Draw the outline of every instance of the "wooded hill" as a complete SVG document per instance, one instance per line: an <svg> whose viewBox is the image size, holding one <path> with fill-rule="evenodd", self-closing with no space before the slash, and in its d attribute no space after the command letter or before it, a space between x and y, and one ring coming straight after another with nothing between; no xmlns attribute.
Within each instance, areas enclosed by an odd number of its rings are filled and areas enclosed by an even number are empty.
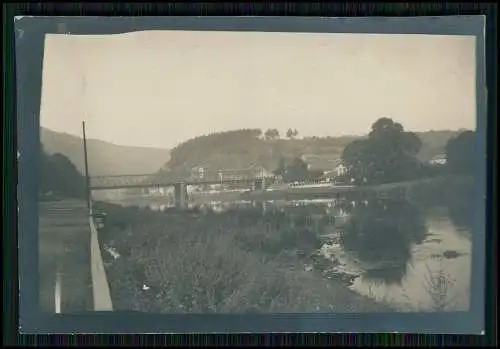
<svg viewBox="0 0 500 349"><path fill-rule="evenodd" d="M325 169L333 167L340 158L343 150L352 141L363 138L363 136L289 138L285 139L267 138L263 136L261 130L249 129L209 134L194 138L180 144L172 150L142 147L132 147L117 145L105 141L88 139L89 166L91 175L145 174L157 172L161 167L172 175L188 176L193 167L204 167L210 170L227 169L242 169L254 166L262 166L271 171L277 168L281 157L290 160L297 157L301 157L314 168ZM41 140L45 150L49 155L59 153L65 156L83 173L84 161L82 138L42 128L41 133ZM423 144L418 156L423 162L443 152L447 141L459 131L443 131L417 132Z"/></svg>
<svg viewBox="0 0 500 349"><path fill-rule="evenodd" d="M93 139L87 139L89 170L91 175L110 175L133 174L143 174L156 173L164 162L169 160L169 150L165 149L142 147L133 147L117 145L104 141ZM84 161L83 142L82 138L68 134L53 131L42 127L40 137L46 153L50 155L59 153L67 157L76 167L82 173L84 173Z"/></svg>
<svg viewBox="0 0 500 349"><path fill-rule="evenodd" d="M276 137L267 137L268 131L264 135L260 129L243 129L206 135L194 138L180 144L170 152L171 159L162 168L161 173L168 176L177 177L189 176L193 167L201 167L215 171L219 169L242 169L254 166L262 166L271 171L277 168L280 159L284 158L288 160L301 156L312 168L323 169L332 169L341 157L344 148L353 141L364 138L364 136L326 137L322 138L314 137L280 139ZM450 138L459 132L445 130L443 131L433 131L416 133L422 141L422 147L417 157L424 162L444 152L445 145Z"/></svg>

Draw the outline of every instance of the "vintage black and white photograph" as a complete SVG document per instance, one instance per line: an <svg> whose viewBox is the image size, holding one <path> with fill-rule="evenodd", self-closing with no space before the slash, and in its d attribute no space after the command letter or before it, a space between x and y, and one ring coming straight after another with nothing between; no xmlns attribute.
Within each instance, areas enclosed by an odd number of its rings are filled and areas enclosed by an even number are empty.
<svg viewBox="0 0 500 349"><path fill-rule="evenodd" d="M86 311L133 311L164 314L215 314L445 312L470 310L473 239L475 218L474 196L477 161L476 142L476 36L457 35L151 30L112 35L49 34L45 37L40 124L39 233L39 302L43 313L72 313Z"/></svg>

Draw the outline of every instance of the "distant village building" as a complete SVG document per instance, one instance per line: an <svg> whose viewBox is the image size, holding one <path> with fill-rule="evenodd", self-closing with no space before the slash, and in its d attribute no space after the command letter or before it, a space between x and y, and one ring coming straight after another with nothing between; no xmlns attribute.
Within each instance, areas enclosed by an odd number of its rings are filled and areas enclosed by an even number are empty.
<svg viewBox="0 0 500 349"><path fill-rule="evenodd" d="M148 188L148 194L154 196L163 196L167 195L167 189L165 188L160 187L158 188Z"/></svg>
<svg viewBox="0 0 500 349"><path fill-rule="evenodd" d="M260 178L264 178L273 177L274 175L273 173L262 166L257 166L255 169L256 177Z"/></svg>
<svg viewBox="0 0 500 349"><path fill-rule="evenodd" d="M205 169L203 167L199 167L198 170L198 178L203 179L205 176Z"/></svg>
<svg viewBox="0 0 500 349"><path fill-rule="evenodd" d="M191 169L190 177L193 179L204 179L206 174L206 170L205 167L200 166L196 166L192 168Z"/></svg>
<svg viewBox="0 0 500 349"><path fill-rule="evenodd" d="M274 174L263 166L252 166L247 168L241 169L211 169L208 167L196 166L191 168L190 173L190 179L194 180L217 181L240 180L260 178L267 178L274 177Z"/></svg>
<svg viewBox="0 0 500 349"><path fill-rule="evenodd" d="M348 168L342 163L341 163L337 165L335 169L336 175L340 177L348 174Z"/></svg>
<svg viewBox="0 0 500 349"><path fill-rule="evenodd" d="M323 172L324 175L335 176L344 176L348 174L348 167L343 164L341 159L337 158L334 158L330 155L321 155L310 154L306 155L302 155L301 159L308 164L308 169L312 170L312 169L324 171Z"/></svg>
<svg viewBox="0 0 500 349"><path fill-rule="evenodd" d="M338 180L341 178L346 178L348 177L350 172L348 167L344 164L342 162L339 158L333 166L329 169L323 171L322 179L328 182L333 182Z"/></svg>
<svg viewBox="0 0 500 349"><path fill-rule="evenodd" d="M308 170L320 170L324 171L326 170L330 170L334 168L338 162L338 160L330 155L316 154L305 154L300 157L308 166Z"/></svg>
<svg viewBox="0 0 500 349"><path fill-rule="evenodd" d="M322 179L328 182L333 182L336 176L336 172L334 170L330 170L328 171L324 171L321 179Z"/></svg>
<svg viewBox="0 0 500 349"><path fill-rule="evenodd" d="M205 174L205 169L203 167L199 167L201 168L198 168L198 178L203 179Z"/></svg>
<svg viewBox="0 0 500 349"><path fill-rule="evenodd" d="M261 166L254 166L244 169L224 169L217 171L220 180L240 180L256 178L272 177L273 173Z"/></svg>

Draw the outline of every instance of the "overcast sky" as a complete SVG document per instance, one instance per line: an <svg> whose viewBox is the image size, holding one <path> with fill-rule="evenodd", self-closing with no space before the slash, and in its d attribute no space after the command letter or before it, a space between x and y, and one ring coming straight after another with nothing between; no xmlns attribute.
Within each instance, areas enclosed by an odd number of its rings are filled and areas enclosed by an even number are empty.
<svg viewBox="0 0 500 349"><path fill-rule="evenodd" d="M41 125L56 131L81 135L81 120L86 119L88 137L125 145L162 147L169 148L192 137L216 131L244 128L277 128L283 135L288 127L296 128L302 136L332 136L367 133L372 123L379 117L391 117L410 130L475 128L475 38L471 36L454 36L232 32L150 31L115 35L91 36L52 35L46 36L41 111Z"/></svg>

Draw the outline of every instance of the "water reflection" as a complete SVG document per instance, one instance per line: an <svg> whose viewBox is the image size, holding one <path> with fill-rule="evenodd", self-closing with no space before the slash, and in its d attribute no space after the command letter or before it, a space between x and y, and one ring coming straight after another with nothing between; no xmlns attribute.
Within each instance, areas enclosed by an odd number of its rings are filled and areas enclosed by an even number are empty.
<svg viewBox="0 0 500 349"><path fill-rule="evenodd" d="M383 210L377 205L367 212L357 212L345 231L345 248L355 251L363 267L359 277L353 283L351 288L364 295L397 305L399 309L410 311L430 311L467 310L469 305L471 250L470 233L462 226L457 226L450 213L454 206L426 208L425 213L421 209L406 202L394 202L395 205L382 205ZM367 237L361 233L366 231L371 236Z"/></svg>
<svg viewBox="0 0 500 349"><path fill-rule="evenodd" d="M420 211L406 201L398 200L374 201L367 205L358 205L352 212L352 217L346 225L341 234L341 240L342 246L356 256L359 261L365 265L365 278L384 282L388 284L395 283L400 283L406 274L408 262L411 260L413 244L420 244L425 238L427 233L424 220Z"/></svg>
<svg viewBox="0 0 500 349"><path fill-rule="evenodd" d="M383 282L388 285L393 284L398 284L400 285L403 279L406 275L408 270L407 262L395 262L374 269L368 268L363 275L365 280L371 283L379 284Z"/></svg>

